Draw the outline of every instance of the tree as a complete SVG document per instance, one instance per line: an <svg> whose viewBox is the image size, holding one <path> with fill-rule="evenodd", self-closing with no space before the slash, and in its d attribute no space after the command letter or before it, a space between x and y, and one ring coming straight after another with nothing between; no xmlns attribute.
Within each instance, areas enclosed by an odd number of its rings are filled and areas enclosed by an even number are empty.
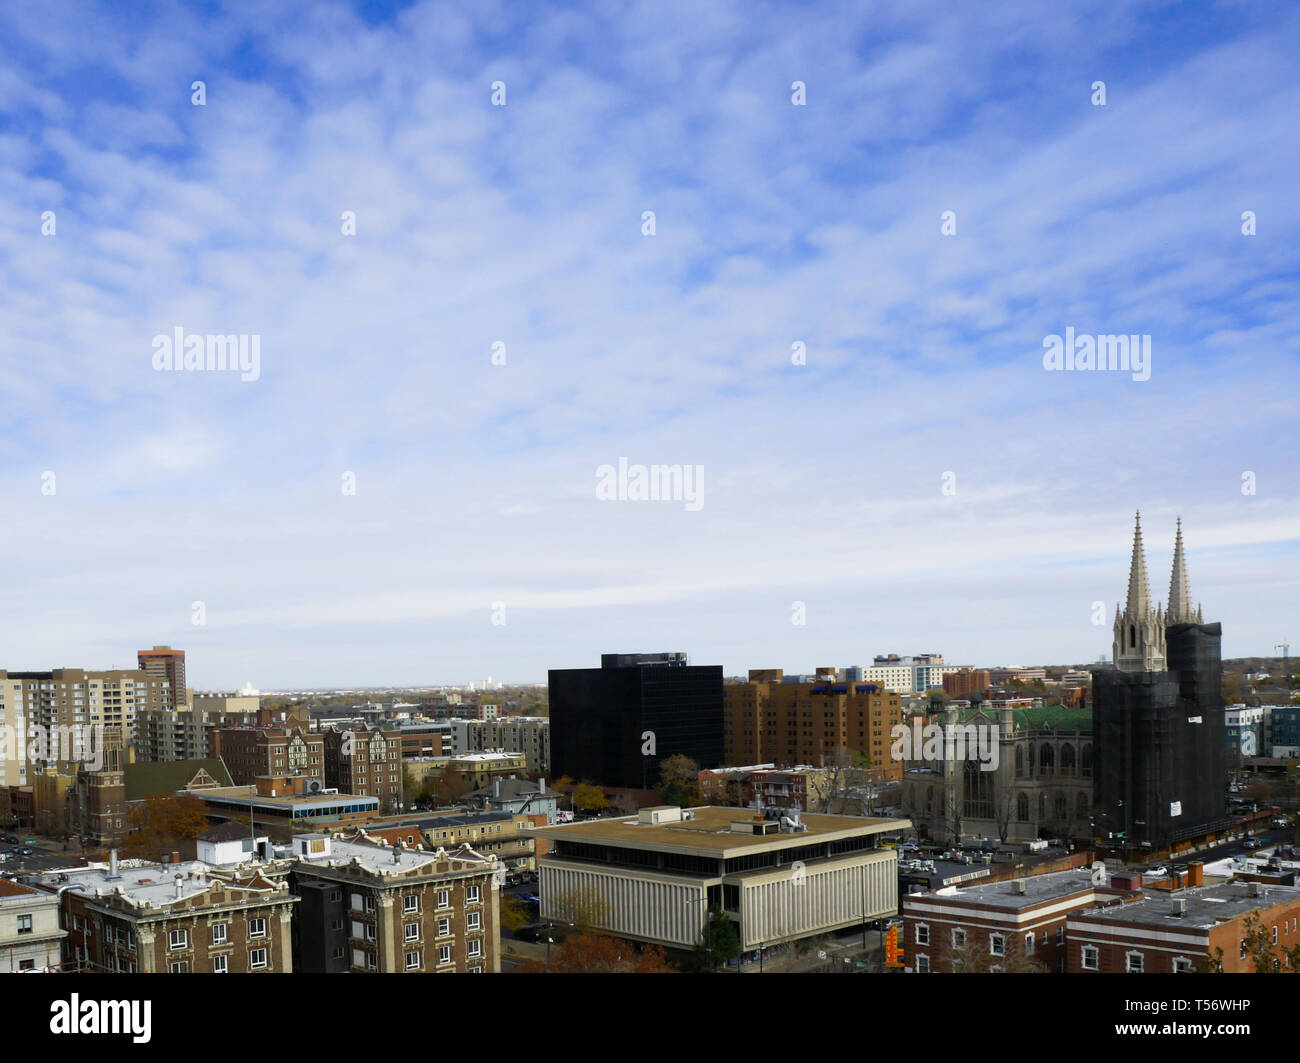
<svg viewBox="0 0 1300 1063"><path fill-rule="evenodd" d="M529 908L514 896L503 893L500 898L499 915L501 928L512 933L529 924L531 920L531 914Z"/></svg>
<svg viewBox="0 0 1300 1063"><path fill-rule="evenodd" d="M699 766L694 760L683 754L676 754L661 761L659 780L655 788L657 796L663 804L681 807L690 807L701 803L698 788Z"/></svg>
<svg viewBox="0 0 1300 1063"><path fill-rule="evenodd" d="M130 808L128 831L123 846L123 855L129 858L159 859L173 851L182 843L191 841L208 826L206 815L208 806L190 794L172 795L155 794L147 796L144 803Z"/></svg>
<svg viewBox="0 0 1300 1063"><path fill-rule="evenodd" d="M594 887L581 887L556 895L550 907L555 919L573 925L579 933L584 933L594 926L599 926L606 922L610 908L609 904Z"/></svg>
<svg viewBox="0 0 1300 1063"><path fill-rule="evenodd" d="M573 793L573 804L576 809L586 812L598 812L604 809L610 803L604 789L588 782L583 782L576 787Z"/></svg>
<svg viewBox="0 0 1300 1063"><path fill-rule="evenodd" d="M1256 973L1300 973L1300 945L1290 946L1274 943L1273 936L1275 928L1265 927L1258 912L1251 912L1245 919L1243 927L1245 934L1242 943L1246 958L1252 962Z"/></svg>
<svg viewBox="0 0 1300 1063"><path fill-rule="evenodd" d="M521 970L530 973L629 973L642 974L675 973L675 969L669 964L662 949L652 945L639 948L630 942L603 934L582 933L569 937L553 948L549 959L522 963Z"/></svg>
<svg viewBox="0 0 1300 1063"><path fill-rule="evenodd" d="M694 962L697 969L716 968L719 963L724 963L740 955L741 950L739 934L735 924L717 904L710 909L708 919L701 932L701 941L695 951Z"/></svg>
<svg viewBox="0 0 1300 1063"><path fill-rule="evenodd" d="M833 812L854 797L860 805L859 812L865 813L865 799L863 794L869 785L872 761L869 756L856 750L840 747L825 761L820 812Z"/></svg>

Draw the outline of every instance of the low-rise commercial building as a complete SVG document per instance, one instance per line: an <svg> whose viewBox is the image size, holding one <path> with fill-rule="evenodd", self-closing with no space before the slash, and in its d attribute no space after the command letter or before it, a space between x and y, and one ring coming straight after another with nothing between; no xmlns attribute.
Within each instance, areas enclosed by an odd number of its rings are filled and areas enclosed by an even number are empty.
<svg viewBox="0 0 1300 1063"><path fill-rule="evenodd" d="M896 851L880 846L880 835L910 828L909 821L809 814L795 819L765 820L731 807L646 807L633 816L538 828L536 833L549 839L553 849L539 860L543 918L563 919L573 894L594 898L595 927L620 936L678 950L697 946L710 909L717 905L736 923L743 950L794 940L857 925L898 911Z"/></svg>

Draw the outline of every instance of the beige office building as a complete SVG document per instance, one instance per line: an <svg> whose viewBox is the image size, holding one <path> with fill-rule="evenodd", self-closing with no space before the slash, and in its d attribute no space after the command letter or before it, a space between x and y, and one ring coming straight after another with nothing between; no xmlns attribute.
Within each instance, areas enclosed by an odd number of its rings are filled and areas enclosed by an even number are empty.
<svg viewBox="0 0 1300 1063"><path fill-rule="evenodd" d="M693 949L700 941L709 910L718 905L737 925L743 950L824 934L896 913L899 905L896 850L880 846L881 835L910 828L909 821L811 814L779 821L758 819L732 807L645 807L635 816L537 828L535 833L551 841L551 851L539 859L542 918L564 919L567 897L586 894L599 898L597 928L618 936L675 949Z"/></svg>

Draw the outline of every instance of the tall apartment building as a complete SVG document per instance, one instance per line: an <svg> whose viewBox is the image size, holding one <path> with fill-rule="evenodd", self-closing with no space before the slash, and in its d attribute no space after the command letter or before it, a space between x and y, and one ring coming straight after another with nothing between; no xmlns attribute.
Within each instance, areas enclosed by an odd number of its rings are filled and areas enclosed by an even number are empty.
<svg viewBox="0 0 1300 1063"><path fill-rule="evenodd" d="M846 669L846 679L880 684L887 690L898 693L921 693L943 686L944 676L957 671L956 666L946 665L942 654L930 653L911 656L902 656L895 654L877 655L870 667L853 669L853 676L849 676Z"/></svg>
<svg viewBox="0 0 1300 1063"><path fill-rule="evenodd" d="M134 740L138 713L173 709L175 692L169 678L148 674L144 669L96 671L72 668L62 668L41 672L0 671L0 786L27 785L37 769L48 765L69 768L92 751L88 728L117 731L129 743ZM28 763L33 737L42 732L49 742L46 755L33 765ZM68 746L79 741L82 752Z"/></svg>
<svg viewBox="0 0 1300 1063"><path fill-rule="evenodd" d="M724 691L725 758L728 763L751 764L766 761L781 765L826 766L845 750L869 756L881 779L902 780L903 765L890 757L891 728L904 722L900 696L873 683L823 682L792 684L754 681L728 685Z"/></svg>
<svg viewBox="0 0 1300 1063"><path fill-rule="evenodd" d="M173 649L169 646L155 646L150 650L141 650L137 652L138 667L145 672L147 677L161 683L165 681L174 693L172 708L179 709L185 705L187 689L186 682L185 651Z"/></svg>
<svg viewBox="0 0 1300 1063"><path fill-rule="evenodd" d="M553 773L617 788L650 789L657 783L661 760L680 753L692 758L701 767L718 767L723 761L723 678L721 666L691 666L684 653L603 654L601 668L553 669L548 672Z"/></svg>
<svg viewBox="0 0 1300 1063"><path fill-rule="evenodd" d="M316 973L367 972L390 973L497 973L500 968L499 895L495 884L500 863L464 845L451 852L379 845L359 835L349 839L314 833L294 838L295 864L290 878L304 902L296 930L296 948L301 970Z"/></svg>
<svg viewBox="0 0 1300 1063"><path fill-rule="evenodd" d="M220 728L244 727L251 728L274 725L295 726L308 731L310 724L306 710L262 709L259 697L214 695L195 695L176 710L150 710L136 715L136 755L138 760L160 762L205 758L217 755L213 734Z"/></svg>
<svg viewBox="0 0 1300 1063"><path fill-rule="evenodd" d="M325 781L325 736L296 727L241 727L218 728L212 732L213 755L222 759L229 770L233 785L253 785L259 776L300 776Z"/></svg>
<svg viewBox="0 0 1300 1063"><path fill-rule="evenodd" d="M451 720L455 737L452 749L458 752L509 751L521 752L525 757L527 773L536 776L549 775L551 758L550 723L549 717L530 717L506 716L483 721L469 720Z"/></svg>
<svg viewBox="0 0 1300 1063"><path fill-rule="evenodd" d="M382 807L396 808L403 803L403 785L402 738L399 730L359 727L347 730L329 729L323 731L326 786L346 794L379 798Z"/></svg>

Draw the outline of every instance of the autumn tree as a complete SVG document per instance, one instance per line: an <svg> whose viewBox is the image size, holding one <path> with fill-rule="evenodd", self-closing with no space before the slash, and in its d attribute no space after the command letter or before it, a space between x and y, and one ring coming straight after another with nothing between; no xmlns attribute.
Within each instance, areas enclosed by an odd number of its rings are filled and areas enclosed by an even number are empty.
<svg viewBox="0 0 1300 1063"><path fill-rule="evenodd" d="M206 804L190 794L170 795L155 794L147 796L143 803L131 808L127 835L123 847L123 854L128 858L160 859L174 851L183 843L189 843L208 826Z"/></svg>
<svg viewBox="0 0 1300 1063"><path fill-rule="evenodd" d="M609 902L593 887L588 886L567 891L556 895L549 907L555 920L573 925L579 933L585 933L592 927L601 925L606 922L610 909Z"/></svg>
<svg viewBox="0 0 1300 1063"><path fill-rule="evenodd" d="M592 813L599 812L609 805L609 800L603 788L587 782L582 782L573 790L573 805L575 809Z"/></svg>
<svg viewBox="0 0 1300 1063"><path fill-rule="evenodd" d="M656 795L663 804L680 807L689 807L701 804L698 783L700 769L698 763L684 754L675 754L663 760L660 765L659 780L655 787Z"/></svg>
<svg viewBox="0 0 1300 1063"><path fill-rule="evenodd" d="M522 971L530 973L560 973L593 974L620 973L645 974L675 973L675 969L668 963L664 951L657 946L649 945L640 948L628 941L602 934L583 933L571 936L552 948L549 959L526 962L519 966Z"/></svg>
<svg viewBox="0 0 1300 1063"><path fill-rule="evenodd" d="M517 898L511 895L503 893L500 898L499 915L501 929L514 933L531 922L531 913L529 908Z"/></svg>

